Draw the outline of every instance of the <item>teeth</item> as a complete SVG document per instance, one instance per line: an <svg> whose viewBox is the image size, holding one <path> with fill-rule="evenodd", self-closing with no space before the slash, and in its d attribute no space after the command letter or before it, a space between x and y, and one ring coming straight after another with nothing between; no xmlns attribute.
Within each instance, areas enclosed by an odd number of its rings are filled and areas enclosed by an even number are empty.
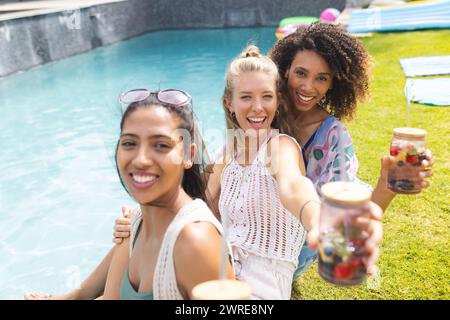
<svg viewBox="0 0 450 320"><path fill-rule="evenodd" d="M147 183L156 180L156 176L144 176L134 175L133 173L132 177L135 182L142 183Z"/></svg>
<svg viewBox="0 0 450 320"><path fill-rule="evenodd" d="M309 97L301 95L302 94L298 94L299 97L303 100L308 102L312 100L314 97L314 96Z"/></svg>
<svg viewBox="0 0 450 320"><path fill-rule="evenodd" d="M252 117L250 118L249 116L248 120L254 123L262 123L265 119L267 117Z"/></svg>

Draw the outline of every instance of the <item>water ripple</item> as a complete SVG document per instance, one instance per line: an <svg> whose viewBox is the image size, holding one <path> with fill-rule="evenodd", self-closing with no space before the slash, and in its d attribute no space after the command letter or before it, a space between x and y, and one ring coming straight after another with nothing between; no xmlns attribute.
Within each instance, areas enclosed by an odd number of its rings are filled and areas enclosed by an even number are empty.
<svg viewBox="0 0 450 320"><path fill-rule="evenodd" d="M193 97L195 111L203 129L225 129L221 100L223 89L223 74L230 60L238 54L251 39L260 39L256 42L266 52L274 42L273 29L239 29L217 30L168 31L152 33L4 78L0 82L0 101L2 137L0 141L0 231L0 299L21 299L24 291L33 290L44 292L61 293L74 287L92 270L111 246L112 226L122 204L134 205L118 181L113 158L121 113L117 101L118 94L125 90L138 87L157 88L178 87L190 92ZM224 141L217 139L207 147L216 148Z"/></svg>

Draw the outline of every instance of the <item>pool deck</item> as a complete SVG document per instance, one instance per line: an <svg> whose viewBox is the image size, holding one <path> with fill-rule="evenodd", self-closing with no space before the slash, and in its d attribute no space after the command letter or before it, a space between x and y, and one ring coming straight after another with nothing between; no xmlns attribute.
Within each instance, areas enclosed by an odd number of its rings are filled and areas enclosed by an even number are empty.
<svg viewBox="0 0 450 320"><path fill-rule="evenodd" d="M16 1L0 0L0 77L5 76L51 62L153 31L172 29L218 28L276 27L281 19L291 16L318 16L327 7L333 7L343 11L347 0L256 0L222 1L200 0L174 0L170 3L166 0L124 0Z"/></svg>
<svg viewBox="0 0 450 320"><path fill-rule="evenodd" d="M0 1L0 21L16 19L41 15L49 14L57 12L75 10L103 4L126 1L124 0L74 0L68 1L52 0L46 1L32 1L18 2Z"/></svg>

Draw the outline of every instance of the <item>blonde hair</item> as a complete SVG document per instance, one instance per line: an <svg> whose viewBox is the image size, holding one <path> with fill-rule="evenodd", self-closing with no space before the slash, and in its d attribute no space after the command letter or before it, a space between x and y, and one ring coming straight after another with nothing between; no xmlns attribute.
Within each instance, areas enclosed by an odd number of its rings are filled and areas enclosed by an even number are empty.
<svg viewBox="0 0 450 320"><path fill-rule="evenodd" d="M231 100L234 87L234 80L244 73L251 72L262 72L273 77L276 83L276 92L278 92L279 82L280 81L277 67L273 61L268 57L261 54L259 48L251 43L230 63L225 75L225 86L222 98L222 103L226 117L227 129L237 129L239 126L235 118L233 118L231 113L226 106L226 99Z"/></svg>

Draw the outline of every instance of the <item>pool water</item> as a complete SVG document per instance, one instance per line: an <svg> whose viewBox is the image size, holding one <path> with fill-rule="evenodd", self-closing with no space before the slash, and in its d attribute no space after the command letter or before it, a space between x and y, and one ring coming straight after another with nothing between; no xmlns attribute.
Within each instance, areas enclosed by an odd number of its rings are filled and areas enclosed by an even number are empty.
<svg viewBox="0 0 450 320"><path fill-rule="evenodd" d="M225 125L221 102L224 72L229 62L252 40L266 53L275 41L273 28L251 29L216 29L154 32L83 54L0 79L0 262L0 299L22 299L25 290L59 294L75 288L93 269L112 246L112 229L115 218L119 216L121 204L135 205L121 187L115 169L113 153L118 134L121 111L117 99L118 93L133 88L164 88L173 87L185 89L193 96L194 108L209 150L214 150L222 145Z"/></svg>

